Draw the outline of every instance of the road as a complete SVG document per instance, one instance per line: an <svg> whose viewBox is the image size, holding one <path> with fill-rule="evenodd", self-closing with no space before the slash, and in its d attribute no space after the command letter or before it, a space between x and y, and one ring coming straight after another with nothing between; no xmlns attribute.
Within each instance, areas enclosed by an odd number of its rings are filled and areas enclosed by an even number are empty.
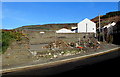
<svg viewBox="0 0 120 77"><path fill-rule="evenodd" d="M24 75L24 76L29 77L27 76L32 77L42 77L49 76L53 77L62 76L60 77L67 75L65 76L72 75L76 76L87 75L94 75L98 74L99 75L108 74L112 74L113 72L117 72L118 67L120 63L119 64L120 60L120 48L118 51L118 49L115 51L111 51L113 50L107 51L106 50L103 54L102 52L89 55L83 56L82 58L76 57L78 58L66 59L68 60L56 61L56 62L43 65L40 67L39 65L34 68L29 67L25 68L22 68L22 70L17 70L17 71L15 70L7 72L3 74L3 77L10 76L8 77L12 76L10 77L18 76L16 77L20 76L20 77ZM115 75L117 75L116 73ZM110 73L107 73L108 72Z"/></svg>
<svg viewBox="0 0 120 77"><path fill-rule="evenodd" d="M104 76L109 77L107 76L114 77L118 77L120 72L119 73L120 67L120 57L117 57L117 58L106 60L108 61L105 61L93 64L81 67L77 67L74 69L69 71L54 75L48 77L59 77L57 76L62 77L70 77L68 76L73 77L82 77L80 76L88 77L86 76L93 77L106 77Z"/></svg>

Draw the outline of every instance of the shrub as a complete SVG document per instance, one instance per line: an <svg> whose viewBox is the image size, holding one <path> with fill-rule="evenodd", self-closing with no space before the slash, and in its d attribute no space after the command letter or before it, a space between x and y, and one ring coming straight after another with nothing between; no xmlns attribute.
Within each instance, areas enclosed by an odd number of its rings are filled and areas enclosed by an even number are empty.
<svg viewBox="0 0 120 77"><path fill-rule="evenodd" d="M22 34L18 32L16 32L10 31L2 30L2 51L0 51L0 52L4 53L12 42L18 40L16 41L20 41L21 40L21 36Z"/></svg>

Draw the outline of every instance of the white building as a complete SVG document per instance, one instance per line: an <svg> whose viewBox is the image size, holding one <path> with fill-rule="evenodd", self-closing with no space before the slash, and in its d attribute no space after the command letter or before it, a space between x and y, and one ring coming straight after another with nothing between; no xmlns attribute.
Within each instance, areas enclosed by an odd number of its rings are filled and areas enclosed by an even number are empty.
<svg viewBox="0 0 120 77"><path fill-rule="evenodd" d="M103 28L107 27L108 28L116 25L116 23L114 22L112 23L111 23L103 27Z"/></svg>
<svg viewBox="0 0 120 77"><path fill-rule="evenodd" d="M78 27L71 27L71 29L76 29Z"/></svg>
<svg viewBox="0 0 120 77"><path fill-rule="evenodd" d="M113 26L117 25L116 24L114 21L113 23L111 23L103 27L102 29L107 28L107 32L108 34L112 34L113 32Z"/></svg>
<svg viewBox="0 0 120 77"><path fill-rule="evenodd" d="M63 28L61 29L56 31L56 33L75 33L75 32L65 28Z"/></svg>
<svg viewBox="0 0 120 77"><path fill-rule="evenodd" d="M82 20L84 21L79 22L77 26L78 26L78 33L96 33L96 23L95 23L90 20L86 18L87 19Z"/></svg>
<svg viewBox="0 0 120 77"><path fill-rule="evenodd" d="M40 34L44 34L46 32L40 32Z"/></svg>

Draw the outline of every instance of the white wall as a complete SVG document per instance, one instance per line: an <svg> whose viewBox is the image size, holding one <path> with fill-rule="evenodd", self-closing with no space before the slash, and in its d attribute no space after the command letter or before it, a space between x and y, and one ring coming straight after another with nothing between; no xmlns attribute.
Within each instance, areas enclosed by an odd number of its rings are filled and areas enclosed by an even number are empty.
<svg viewBox="0 0 120 77"><path fill-rule="evenodd" d="M86 18L87 19L85 19L79 23L78 24L78 33L86 33L86 29L87 27L87 32L90 33L96 33L96 24L90 20ZM87 25L87 26L86 27L86 25Z"/></svg>

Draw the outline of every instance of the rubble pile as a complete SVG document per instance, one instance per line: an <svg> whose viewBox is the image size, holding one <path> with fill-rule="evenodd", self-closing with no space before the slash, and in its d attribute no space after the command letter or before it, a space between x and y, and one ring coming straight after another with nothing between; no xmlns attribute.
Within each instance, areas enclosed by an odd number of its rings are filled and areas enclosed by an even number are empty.
<svg viewBox="0 0 120 77"><path fill-rule="evenodd" d="M52 50L54 50L57 49L55 50L59 49L57 50L62 49L67 49L72 47L69 45L67 44L69 43L67 43L62 40L57 40L53 42L52 42L42 48L46 48Z"/></svg>
<svg viewBox="0 0 120 77"><path fill-rule="evenodd" d="M74 42L66 42L62 40L57 40L48 44L49 45L44 46L43 48L49 49L49 52L47 52L43 54L39 54L40 57L48 57L55 58L61 56L66 56L78 54L82 53L86 53L87 50L94 49L99 49L100 47L100 42L95 39L96 38L89 37L87 38L82 38L81 40Z"/></svg>
<svg viewBox="0 0 120 77"><path fill-rule="evenodd" d="M53 42L52 42L47 45L42 48L44 48L52 50L62 50L67 49L71 49L75 48L73 49L77 48L81 49L88 48L99 49L100 47L100 42L98 41L94 38L88 37L90 38L84 38L76 42L70 42L68 43L62 40L57 40Z"/></svg>
<svg viewBox="0 0 120 77"><path fill-rule="evenodd" d="M98 49L100 48L100 42L98 41L94 38L91 38L91 37L87 39L80 40L79 45L80 46L85 48L89 48Z"/></svg>

